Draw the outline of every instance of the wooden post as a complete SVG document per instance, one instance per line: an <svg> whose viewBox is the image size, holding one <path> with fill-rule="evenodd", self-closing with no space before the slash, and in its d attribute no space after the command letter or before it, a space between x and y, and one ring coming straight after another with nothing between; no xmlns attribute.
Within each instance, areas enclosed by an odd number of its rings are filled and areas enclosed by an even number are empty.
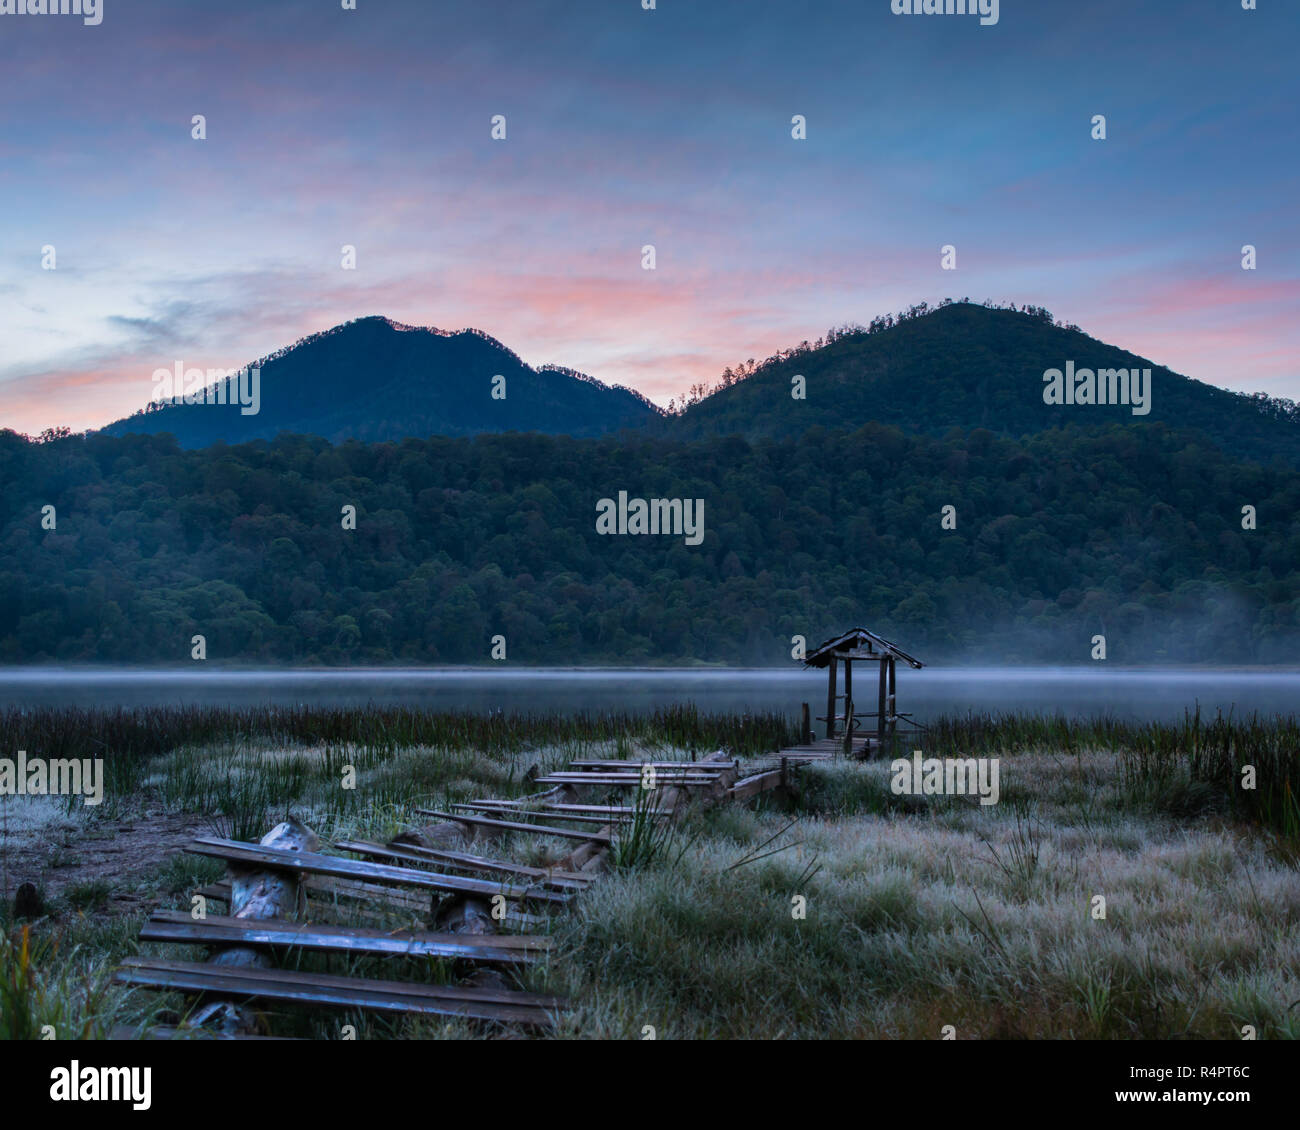
<svg viewBox="0 0 1300 1130"><path fill-rule="evenodd" d="M831 654L828 670L828 690L826 732L827 739L833 739L835 735L837 657Z"/></svg>
<svg viewBox="0 0 1300 1130"><path fill-rule="evenodd" d="M877 734L882 753L886 726L888 660L883 654L880 661L878 701L878 721Z"/></svg>
<svg viewBox="0 0 1300 1130"><path fill-rule="evenodd" d="M845 733L851 735L852 731L852 710L851 701L853 696L852 691L852 660L845 658L844 663L844 699L846 704L845 709Z"/></svg>
<svg viewBox="0 0 1300 1130"><path fill-rule="evenodd" d="M890 725L891 751L893 747L896 735L896 719L897 715L896 704L896 682L895 659L891 656L888 662L888 712L890 719Z"/></svg>
<svg viewBox="0 0 1300 1130"><path fill-rule="evenodd" d="M815 740L815 736L812 729L811 723L810 706L808 702L802 703L801 720L801 729L799 741L801 744Z"/></svg>
<svg viewBox="0 0 1300 1130"><path fill-rule="evenodd" d="M853 734L852 721L853 704L851 699L846 698L846 725L843 740L843 752L846 757L852 757L852 738Z"/></svg>
<svg viewBox="0 0 1300 1130"><path fill-rule="evenodd" d="M251 920L296 917L306 902L298 873L277 869L259 870L231 864L230 917ZM229 1035L254 1033L259 1026L256 1013L246 1006L229 1001L210 1001L199 1008L190 1019L191 1026L215 1029ZM290 816L261 838L260 843L269 848L299 852L316 852L321 841L313 830ZM253 968L273 968L273 963L263 950L247 947L233 946L222 949L210 959L213 965Z"/></svg>

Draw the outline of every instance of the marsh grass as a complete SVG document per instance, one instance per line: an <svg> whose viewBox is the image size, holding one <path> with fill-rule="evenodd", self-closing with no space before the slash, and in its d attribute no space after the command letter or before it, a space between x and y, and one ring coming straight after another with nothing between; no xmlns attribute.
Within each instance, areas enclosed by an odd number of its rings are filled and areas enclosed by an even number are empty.
<svg viewBox="0 0 1300 1130"><path fill-rule="evenodd" d="M1212 820L1183 825L1162 812L1128 812L1118 756L1087 768L1095 790L1090 813L1078 811L1075 759L1024 753L1007 769L1034 803L932 806L914 813L820 814L806 806L808 796L842 797L846 783L826 788L805 780L805 804L794 825L787 813L722 810L703 816L705 834L676 860L654 860L634 875L611 875L556 924L563 951L553 966L579 1004L570 1033L636 1039L645 1024L655 1025L660 1038L937 1038L943 1024L955 1024L960 1038L1233 1039L1250 1023L1266 1038L1300 1037L1300 932L1300 882L1254 839ZM889 778L887 765L819 766L805 773ZM791 895L807 896L807 919L791 918ZM1107 918L1092 917L1092 897L1106 896ZM766 840L789 850L760 859Z"/></svg>
<svg viewBox="0 0 1300 1130"><path fill-rule="evenodd" d="M981 807L962 798L896 796L885 763L836 762L800 770L797 799L689 811L673 826L650 819L651 791L614 849L612 870L548 926L557 936L558 953L517 980L519 988L570 995L575 1005L557 1034L636 1039L650 1023L661 1037L933 1038L950 1022L962 1038L1236 1038L1247 1023L1267 1039L1300 1037L1300 896L1294 846L1300 833L1295 722L1198 718L1171 725L976 715L938 721L925 737L928 756L1002 756L1002 804ZM0 728L15 747L66 757L100 742L110 760L125 751L140 812L205 812L236 838L254 839L289 811L308 821L323 838L385 839L423 819L414 812L483 796L520 797L536 790L529 777L583 757L690 758L702 751L767 752L795 739L795 726L775 717L703 716L689 708L652 715L566 719L317 710L50 712L0 715ZM189 1008L183 996L120 991L106 982L111 965L138 949L139 914L100 915L102 889L90 879L57 900L55 916L23 927L5 920L0 965L6 1031L33 1034L48 1020L64 1031L102 1036L112 1023L175 1022ZM472 1024L270 1009L275 1033L336 1040L350 1023L360 1038L471 1038L494 1034ZM184 909L194 889L222 876L218 861L174 855L137 880L136 892ZM442 962L357 960L293 953L282 958L290 967L391 978L458 978L465 970ZM396 909L375 920L348 903L315 902L312 911L328 920L394 928L425 925ZM72 858L86 813L61 811L30 828ZM554 856L554 841L518 833L493 846L508 857L538 864ZM1260 789L1248 796L1239 786L1243 764L1254 765ZM154 955L198 959L192 947L148 947ZM1107 899L1104 921L1089 913L1097 894ZM806 899L806 918L791 915L794 897Z"/></svg>
<svg viewBox="0 0 1300 1130"><path fill-rule="evenodd" d="M994 756L1053 750L1065 756L1098 751L1120 752L1125 790L1132 806L1184 818L1221 814L1268 829L1293 850L1300 845L1300 717L1288 716L1234 718L1220 714L1207 721L1197 709L1186 713L1181 723L1135 723L1110 718L1070 719L1063 716L971 714L940 718L930 725L926 737L926 752L938 756ZM1255 788L1244 787L1243 769L1254 768Z"/></svg>

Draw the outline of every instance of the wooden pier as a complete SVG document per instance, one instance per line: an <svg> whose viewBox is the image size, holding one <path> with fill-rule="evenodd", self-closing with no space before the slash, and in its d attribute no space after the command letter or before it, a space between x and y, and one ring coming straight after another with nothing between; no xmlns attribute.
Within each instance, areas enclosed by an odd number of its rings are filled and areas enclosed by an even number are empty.
<svg viewBox="0 0 1300 1130"><path fill-rule="evenodd" d="M789 785L800 767L841 758L866 759L894 746L903 716L896 710L895 665L899 659L919 670L921 662L863 628L828 641L805 658L805 666L829 669L825 737L816 737L807 703L803 706L800 743L742 763L720 751L700 761L572 760L565 769L535 778L543 793L521 798L487 798L414 812L439 822L406 831L387 843L340 839L327 854L310 828L288 819L256 844L199 836L185 850L226 861L232 877L194 893L229 905L227 915L156 910L141 931L141 942L208 947L212 957L204 963L129 957L114 974L116 983L160 991L179 991L206 1002L187 1028L170 1026L134 1035L265 1038L263 1017L249 1005L277 1004L463 1019L533 1029L553 1027L568 1005L559 998L516 990L502 976L546 958L550 949L548 912L562 910L596 881L619 837L647 821L673 821L690 805L734 804ZM366 959L444 959L464 974L465 984L378 979L277 968L272 955L291 956L305 952ZM479 848L503 836L521 835L563 843L544 867L498 857ZM878 662L878 712L854 712L852 669L862 661ZM318 921L343 905L350 914L389 926L393 915L430 921L431 930L373 928ZM837 669L844 667L844 692L837 695Z"/></svg>
<svg viewBox="0 0 1300 1130"><path fill-rule="evenodd" d="M196 837L185 851L226 860L233 878L201 888L195 894L230 905L228 915L155 910L141 931L141 942L209 947L213 956L206 963L130 957L114 972L115 983L163 992L178 991L203 1001L229 999L198 1014L224 1022L238 1016L239 1029L165 1026L116 1036L266 1038L246 1006L272 1004L463 1019L533 1029L552 1028L567 1007L563 999L510 989L500 974L544 960L550 952L549 919L536 911L560 909L594 882L619 832L635 820L673 820L691 803L737 801L780 786L785 774L759 770L742 779L739 761L718 753L702 761L572 761L566 771L538 779L550 788L538 797L478 800L451 808L415 810L441 822L418 831L451 830L467 844L512 833L568 840L568 853L546 868L417 842L418 833L382 844L356 840L336 841L333 855L317 851L314 833L293 821L277 826L258 844L207 837ZM462 985L377 979L276 968L264 955L305 952L383 959L443 958L469 973ZM342 903L359 915L381 919L390 914L440 919L450 905L464 904L498 908L501 914L476 913L458 930L388 930L316 921ZM579 803L634 788L653 803ZM564 823L583 823L581 830L555 826ZM247 958L222 964L232 952Z"/></svg>

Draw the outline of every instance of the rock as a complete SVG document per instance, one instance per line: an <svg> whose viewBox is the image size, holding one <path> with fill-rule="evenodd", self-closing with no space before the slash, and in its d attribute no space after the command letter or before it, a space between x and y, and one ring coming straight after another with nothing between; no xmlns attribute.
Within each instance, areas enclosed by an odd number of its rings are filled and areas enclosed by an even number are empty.
<svg viewBox="0 0 1300 1130"><path fill-rule="evenodd" d="M13 909L15 918L22 919L33 919L42 917L45 912L44 901L41 894L33 883L25 882L18 887L14 897Z"/></svg>

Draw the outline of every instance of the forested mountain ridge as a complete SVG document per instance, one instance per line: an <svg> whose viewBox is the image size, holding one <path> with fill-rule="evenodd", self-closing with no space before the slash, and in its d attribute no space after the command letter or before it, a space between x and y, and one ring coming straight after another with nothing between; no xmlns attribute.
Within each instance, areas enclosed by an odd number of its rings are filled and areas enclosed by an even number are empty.
<svg viewBox="0 0 1300 1130"><path fill-rule="evenodd" d="M1067 425L1090 430L1117 424L1138 429L1156 422L1201 431L1227 453L1266 462L1277 455L1300 467L1300 410L1290 401L1232 392L1187 377L1058 322L1042 307L1000 308L963 301L929 308L924 303L895 317L876 318L868 327L844 327L816 344L805 343L757 365L752 362L727 371L710 396L697 386L682 413L650 426L679 438L729 434L790 437L813 425L853 429L869 421L939 436L951 429L987 428L1002 435L1019 436ZM1045 404L1043 374L1050 369L1064 369L1069 361L1079 368L1151 369L1150 412L1135 415L1131 405ZM805 380L805 399L791 397L795 377Z"/></svg>
<svg viewBox="0 0 1300 1130"><path fill-rule="evenodd" d="M1300 473L1230 459L1205 437L1156 423L1056 429L1012 441L983 429L933 438L877 424L836 433L814 426L795 439L495 436L336 444L306 436L187 451L168 436L69 436L38 444L0 431L0 662L190 663L191 636L205 635L208 661L218 663L488 663L491 636L502 634L512 663L670 662L787 664L793 634L816 641L849 624L866 623L928 660L975 655L987 661L1087 662L1093 634L1106 634L1110 662L1295 662L1300 629ZM638 496L703 500L705 536L697 547L676 536L602 536L594 529L598 503L624 489ZM1244 505L1257 509L1258 528L1243 528ZM941 526L944 506L955 507L956 529ZM42 528L47 505L57 517L55 529ZM340 520L355 505L356 529Z"/></svg>
<svg viewBox="0 0 1300 1130"><path fill-rule="evenodd" d="M579 436L603 434L657 419L660 411L639 394L557 366L530 367L498 341L472 329L453 333L400 325L382 317L366 317L312 336L248 366L260 369L260 402L257 413L244 413L231 394L227 404L173 404L137 413L102 429L110 435L173 433L185 448L272 438L282 432L317 435L330 439L389 440L428 435L469 435L487 432L528 431Z"/></svg>
<svg viewBox="0 0 1300 1130"><path fill-rule="evenodd" d="M245 415L237 405L173 405L135 414L103 429L109 435L173 433L185 448L272 438L283 432L368 441L526 431L587 437L633 428L676 440L731 434L793 438L812 425L851 431L871 421L931 435L980 427L1013 437L1054 428L1143 427L1157 421L1203 433L1229 455L1265 462L1276 456L1300 467L1300 411L1293 402L1232 392L1188 378L1053 320L1041 307L1001 308L962 300L874 319L868 326L841 327L814 344L805 342L764 361L727 369L712 390L699 385L667 414L639 394L555 365L533 370L501 343L474 330L446 333L368 317L316 334L261 360L260 411ZM1068 366L1150 372L1149 403L1136 415L1130 405L1045 404L1043 373ZM496 377L503 378L503 398L492 395Z"/></svg>

